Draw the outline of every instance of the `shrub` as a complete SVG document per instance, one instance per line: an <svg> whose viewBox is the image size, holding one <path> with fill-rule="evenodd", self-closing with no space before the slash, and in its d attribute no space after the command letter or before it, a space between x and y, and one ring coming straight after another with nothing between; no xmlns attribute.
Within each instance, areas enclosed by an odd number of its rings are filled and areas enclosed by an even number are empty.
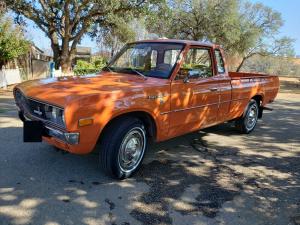
<svg viewBox="0 0 300 225"><path fill-rule="evenodd" d="M105 67L106 63L106 59L103 57L98 57L94 59L93 58L92 62L88 62L83 60L78 60L76 65L74 69L75 76L76 75L84 75L93 74L101 71L102 68Z"/></svg>

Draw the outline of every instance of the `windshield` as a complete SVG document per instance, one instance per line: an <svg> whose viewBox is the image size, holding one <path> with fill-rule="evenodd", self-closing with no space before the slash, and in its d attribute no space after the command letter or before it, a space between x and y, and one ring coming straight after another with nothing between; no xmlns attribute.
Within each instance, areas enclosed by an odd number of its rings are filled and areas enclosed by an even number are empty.
<svg viewBox="0 0 300 225"><path fill-rule="evenodd" d="M147 77L169 78L180 53L183 48L183 44L169 43L138 43L130 44L126 45L116 57L112 59L112 60L106 69L111 71L118 72L134 73L135 74L139 73Z"/></svg>

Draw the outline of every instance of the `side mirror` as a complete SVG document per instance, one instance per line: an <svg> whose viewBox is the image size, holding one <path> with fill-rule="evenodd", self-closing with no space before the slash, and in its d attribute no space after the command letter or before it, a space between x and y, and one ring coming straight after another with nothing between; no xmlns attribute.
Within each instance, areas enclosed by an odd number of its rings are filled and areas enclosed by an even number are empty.
<svg viewBox="0 0 300 225"><path fill-rule="evenodd" d="M189 83L189 80L192 79L198 78L200 75L199 71L197 70L189 70L187 74L187 75L183 80L184 83Z"/></svg>

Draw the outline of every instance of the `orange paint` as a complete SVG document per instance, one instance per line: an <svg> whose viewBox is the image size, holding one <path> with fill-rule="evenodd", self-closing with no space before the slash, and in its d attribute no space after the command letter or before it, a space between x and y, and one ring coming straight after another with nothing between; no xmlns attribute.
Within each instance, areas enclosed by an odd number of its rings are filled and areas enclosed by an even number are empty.
<svg viewBox="0 0 300 225"><path fill-rule="evenodd" d="M275 99L279 88L279 81L277 76L270 76L261 74L235 73L228 73L225 61L225 72L218 75L214 53L214 49L221 49L216 45L204 44L199 42L175 40L158 40L150 42L183 43L185 46L182 52L183 58L190 47L199 47L208 48L212 57L213 77L194 79L187 83L175 79L183 60L178 61L169 79L164 79L149 77L145 80L139 75L110 72L101 72L98 76L82 77L65 77L44 79L24 82L16 87L14 91L19 90L27 97L64 108L65 121L66 125L65 132L80 132L80 143L72 146L52 137L43 137L43 140L62 149L78 154L86 154L93 150L104 127L114 118L126 113L138 111L146 112L155 121L156 133L155 140L160 142L192 131L211 126L240 117L251 98L258 95L262 97L262 107ZM93 124L80 127L77 122L84 118L93 118Z"/></svg>

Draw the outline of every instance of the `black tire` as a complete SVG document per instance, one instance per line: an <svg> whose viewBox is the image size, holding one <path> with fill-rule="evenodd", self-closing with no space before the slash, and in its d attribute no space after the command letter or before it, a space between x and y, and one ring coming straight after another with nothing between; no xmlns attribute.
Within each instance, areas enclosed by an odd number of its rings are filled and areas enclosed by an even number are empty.
<svg viewBox="0 0 300 225"><path fill-rule="evenodd" d="M247 106L247 107L244 113L240 118L235 121L235 125L239 132L243 134L248 134L253 131L257 123L259 111L259 107L257 103L258 102L253 99L251 99ZM250 117L253 113L255 113L254 115ZM251 119L251 124L250 122Z"/></svg>
<svg viewBox="0 0 300 225"><path fill-rule="evenodd" d="M132 117L128 117L124 118L118 119L109 124L101 137L100 144L100 164L104 172L108 175L114 178L120 179L124 179L130 177L133 173L137 171L142 163L144 155L148 145L146 131L143 123L139 119ZM126 149L130 139L128 137L132 132L136 132L140 138L144 138L144 144L142 148L142 152L137 161L137 165L132 168L127 170L122 167L122 163L120 163L120 155L123 151L123 157L126 150L120 150L124 148L124 142L127 142L125 149Z"/></svg>

